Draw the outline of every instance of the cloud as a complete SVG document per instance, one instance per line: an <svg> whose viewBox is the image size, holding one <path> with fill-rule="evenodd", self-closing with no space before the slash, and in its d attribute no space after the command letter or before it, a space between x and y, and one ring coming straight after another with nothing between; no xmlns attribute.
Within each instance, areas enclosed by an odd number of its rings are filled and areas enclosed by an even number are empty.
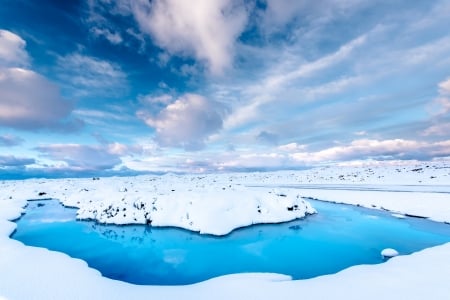
<svg viewBox="0 0 450 300"><path fill-rule="evenodd" d="M158 0L152 1L138 0L131 2L132 13L142 31L151 36L155 44L171 54L192 57L201 62L205 63L210 72L214 74L220 74L226 69L230 67L233 61L236 40L243 31L247 21L247 12L241 0L218 0L214 1L206 0L185 1L169 0Z"/></svg>
<svg viewBox="0 0 450 300"><path fill-rule="evenodd" d="M95 0L87 0L86 14L85 23L93 38L98 38L105 39L113 45L118 45L125 46L133 50L137 50L138 54L144 54L147 44L144 34L133 27L126 27L131 25L128 21L122 22L123 19L132 15L131 7L132 1L130 0L101 1ZM121 21L117 22L120 18Z"/></svg>
<svg viewBox="0 0 450 300"><path fill-rule="evenodd" d="M296 57L292 58L290 53L285 55L289 63L280 67L279 60L254 84L250 84L243 87L243 98L248 102L236 108L226 121L225 127L231 129L261 118L262 113L261 110L262 107L276 101L280 99L288 98L292 98L292 95L288 95L289 92L294 95L295 102L298 103L299 99L307 101L311 101L317 98L334 94L364 82L364 78L357 76L352 76L342 77L335 80L329 80L313 87L306 85L301 81L315 76L349 60L354 52L365 44L368 36L372 32L368 32L344 44L334 52L312 61L304 61L300 58Z"/></svg>
<svg viewBox="0 0 450 300"><path fill-rule="evenodd" d="M48 80L34 71L22 68L29 65L29 56L25 49L26 43L22 38L11 32L4 30L0 30L0 126L26 130L37 130L45 128L60 131L65 131L78 130L82 125L82 121L69 117L74 104L62 98L58 86ZM11 139L9 142L3 139L5 143L11 143Z"/></svg>
<svg viewBox="0 0 450 300"><path fill-rule="evenodd" d="M70 119L70 114L73 107L73 103L62 98L58 87L44 77L32 71L19 68L8 68L6 69L0 69L0 126L26 130L36 130L46 128L58 131L65 131L76 130L82 125L81 121L74 119Z"/></svg>
<svg viewBox="0 0 450 300"><path fill-rule="evenodd" d="M362 139L352 141L349 145L337 146L314 152L300 152L291 154L291 157L298 162L310 163L317 163L352 160L359 159L376 159L380 160L395 159L410 159L427 160L435 157L446 156L450 156L450 148L448 148L449 141L430 143L411 140L396 139L390 140L379 140Z"/></svg>
<svg viewBox="0 0 450 300"><path fill-rule="evenodd" d="M0 135L0 147L2 146L9 147L16 146L22 144L24 140L23 139L12 135L6 134L4 135Z"/></svg>
<svg viewBox="0 0 450 300"><path fill-rule="evenodd" d="M270 153L241 153L237 155L227 156L221 158L216 162L209 167L213 167L217 170L224 171L261 171L278 170L287 168L294 169L298 167L292 163L292 159L285 155L279 153L274 152Z"/></svg>
<svg viewBox="0 0 450 300"><path fill-rule="evenodd" d="M75 95L83 96L88 95L117 96L121 95L127 90L128 86L126 74L121 70L120 66L114 63L103 60L90 56L75 53L62 57L58 57L57 63L58 75L60 79L64 82L65 86L71 89Z"/></svg>
<svg viewBox="0 0 450 300"><path fill-rule="evenodd" d="M28 165L34 164L35 163L35 159L31 158L22 158L16 157L12 155L0 155L0 168L3 167L8 167L6 168L13 167L22 167Z"/></svg>
<svg viewBox="0 0 450 300"><path fill-rule="evenodd" d="M266 131L262 131L257 135L256 139L261 142L268 144L276 145L277 144L279 139L278 135L271 132Z"/></svg>
<svg viewBox="0 0 450 300"><path fill-rule="evenodd" d="M139 103L140 103L145 106L149 107L153 107L156 109L164 108L165 107L171 103L175 101L175 100L172 95L168 94L164 94L158 95L156 96L152 94L147 94L149 95L139 95L138 98Z"/></svg>
<svg viewBox="0 0 450 300"><path fill-rule="evenodd" d="M438 84L439 88L439 93L445 96L450 96L450 78L447 79L443 81Z"/></svg>
<svg viewBox="0 0 450 300"><path fill-rule="evenodd" d="M235 152L219 155L213 159L209 167L210 170L263 170L292 169L310 166L334 163L338 162L361 161L371 161L375 160L382 161L421 160L429 160L437 158L450 156L450 140L429 143L412 140L397 139L389 140L380 140L360 139L355 140L348 144L331 147L316 151L308 151L306 146L295 143L286 144L265 152L253 152L251 153L247 150L236 150Z"/></svg>
<svg viewBox="0 0 450 300"><path fill-rule="evenodd" d="M276 148L279 150L285 152L296 152L305 150L306 146L304 145L300 145L297 143L288 143L290 144L281 145Z"/></svg>
<svg viewBox="0 0 450 300"><path fill-rule="evenodd" d="M276 32L284 28L288 24L297 18L304 22L307 21L314 24L321 24L329 22L336 18L336 15L344 15L350 11L359 8L364 1L358 0L348 0L344 1L340 0L322 0L312 1L284 0L266 0L267 6L263 14L263 21L261 25L266 33L271 33Z"/></svg>
<svg viewBox="0 0 450 300"><path fill-rule="evenodd" d="M197 94L185 94L174 102L168 105L155 116L146 109L141 110L137 112L137 116L141 119L148 125L156 129L156 135L155 139L160 146L178 147L182 147L188 150L195 150L203 148L207 138L221 129L223 125L223 119L228 111L224 105L207 99Z"/></svg>
<svg viewBox="0 0 450 300"><path fill-rule="evenodd" d="M111 143L113 144L95 145L65 144L55 144L36 147L35 150L42 153L44 157L46 157L54 161L63 162L62 168L80 171L92 171L109 170L122 163L120 156L131 155L140 151L139 147L133 145L133 147L117 143Z"/></svg>
<svg viewBox="0 0 450 300"><path fill-rule="evenodd" d="M29 65L30 61L28 54L25 49L27 43L21 37L9 31L0 29L0 67L25 67Z"/></svg>
<svg viewBox="0 0 450 300"><path fill-rule="evenodd" d="M431 117L429 121L430 124L429 127L422 131L422 136L450 136L450 121L449 117L450 109L450 78L449 78L439 83L438 84L438 97L433 100L430 106L430 111Z"/></svg>
<svg viewBox="0 0 450 300"><path fill-rule="evenodd" d="M433 125L424 130L423 133L424 136L445 136L449 135L450 129L450 122L446 122L448 123L441 123L437 125Z"/></svg>
<svg viewBox="0 0 450 300"><path fill-rule="evenodd" d="M320 72L335 66L349 59L354 51L364 45L367 40L367 36L371 34L371 31L358 37L342 45L337 51L310 62L301 62L296 68L289 70L280 70L275 74L271 74L264 79L262 84L254 87L257 91L262 87L267 87L273 89L277 89L281 88L295 80L302 78L314 76Z"/></svg>
<svg viewBox="0 0 450 300"><path fill-rule="evenodd" d="M123 41L123 39L119 32L112 32L110 29L104 28L93 27L90 31L92 32L94 36L99 37L103 37L107 40L112 44L116 45L122 43Z"/></svg>
<svg viewBox="0 0 450 300"><path fill-rule="evenodd" d="M450 156L450 140L435 142L426 142L402 139L383 140L367 139L358 139L346 144L330 147L326 147L316 150L308 150L308 146L295 143L291 143L271 148L267 147L251 148L246 147L236 148L231 151L222 151L218 150L205 152L177 152L176 154L157 151L147 156L125 161L124 165L132 169L143 171L166 172L187 172L244 171L290 170L299 169L309 166L343 164L349 165L354 162L358 164L380 162L380 164L398 164L406 161L419 160L440 160Z"/></svg>
<svg viewBox="0 0 450 300"><path fill-rule="evenodd" d="M449 113L450 111L450 98L448 98L442 95L439 96L439 97L435 99L432 103L432 114L433 118L439 118L443 117ZM433 121L437 121L436 119Z"/></svg>

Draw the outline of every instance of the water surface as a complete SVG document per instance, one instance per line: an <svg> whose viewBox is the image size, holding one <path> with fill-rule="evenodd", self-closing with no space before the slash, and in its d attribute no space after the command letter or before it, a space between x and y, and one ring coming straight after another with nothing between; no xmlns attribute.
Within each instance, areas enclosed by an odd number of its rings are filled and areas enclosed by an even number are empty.
<svg viewBox="0 0 450 300"><path fill-rule="evenodd" d="M111 225L102 225L89 221L75 221L76 209L63 207L57 200L30 201L24 216L17 221L18 227L12 237L29 245L42 247L66 253L73 257L83 259L92 267L99 270L104 276L137 284L175 285L194 283L221 275L245 272L273 272L291 275L295 279L303 279L336 272L351 266L361 264L374 264L384 262L380 254L381 250L388 247L397 249L402 254L407 254L450 241L450 225L414 218L398 219L385 212L344 205L311 200L311 204L318 210L318 214L303 219L281 224L267 225L258 225L239 229L224 237L218 237L203 235L176 228L157 228L140 225L117 226Z"/></svg>

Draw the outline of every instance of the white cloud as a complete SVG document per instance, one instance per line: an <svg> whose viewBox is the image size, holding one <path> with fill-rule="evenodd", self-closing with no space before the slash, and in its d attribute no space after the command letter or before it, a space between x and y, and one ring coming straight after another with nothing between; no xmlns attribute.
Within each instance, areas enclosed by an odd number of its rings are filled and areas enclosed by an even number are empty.
<svg viewBox="0 0 450 300"><path fill-rule="evenodd" d="M302 151L306 149L306 146L304 145L300 145L297 143L288 143L290 144L281 145L276 148L279 150L285 152L295 152Z"/></svg>
<svg viewBox="0 0 450 300"><path fill-rule="evenodd" d="M381 140L359 139L351 142L349 145L337 146L314 152L300 152L291 154L291 157L298 162L311 163L318 163L325 162L372 158L377 159L403 159L412 157L416 159L429 159L436 155L450 155L450 149L446 148L446 144L441 142L434 143L418 142L420 141L398 139L388 140Z"/></svg>
<svg viewBox="0 0 450 300"><path fill-rule="evenodd" d="M112 44L116 45L122 43L123 41L123 39L119 32L113 32L109 29L105 28L92 27L91 32L97 37L103 37L107 40Z"/></svg>
<svg viewBox="0 0 450 300"><path fill-rule="evenodd" d="M149 94L147 95L139 95L138 97L138 101L144 105L162 105L166 106L172 102L174 100L172 96L168 94L164 94L156 96L152 95L153 94Z"/></svg>
<svg viewBox="0 0 450 300"><path fill-rule="evenodd" d="M433 117L440 117L444 116L448 113L450 112L450 98L444 97L441 97L443 96L437 98L432 102L433 112L432 110Z"/></svg>
<svg viewBox="0 0 450 300"><path fill-rule="evenodd" d="M117 64L89 56L74 53L63 57L58 57L58 75L65 83L67 87L71 88L76 95L95 95L116 96L122 94L127 88L127 82L126 75Z"/></svg>
<svg viewBox="0 0 450 300"><path fill-rule="evenodd" d="M368 134L367 131L362 130L364 131L358 131L353 133L354 135L361 136L366 136Z"/></svg>
<svg viewBox="0 0 450 300"><path fill-rule="evenodd" d="M422 132L422 136L450 136L450 123L448 119L448 115L450 112L450 78L438 83L439 96L433 100L430 106L431 119L430 120L431 125Z"/></svg>
<svg viewBox="0 0 450 300"><path fill-rule="evenodd" d="M72 170L83 171L108 170L113 168L122 163L121 157L138 153L142 151L139 146L130 146L117 143L110 143L112 144L92 145L68 144L55 144L36 147L35 149L54 162L61 162L63 163L62 167L71 169Z"/></svg>
<svg viewBox="0 0 450 300"><path fill-rule="evenodd" d="M53 83L34 71L21 68L21 66L27 66L29 62L28 54L25 49L26 43L22 38L13 33L4 30L0 30L0 126L28 130L35 130L46 128L59 131L76 130L82 125L82 122L76 119L71 119L70 114L73 107L73 103L62 98L59 88Z"/></svg>
<svg viewBox="0 0 450 300"><path fill-rule="evenodd" d="M423 133L424 136L446 136L449 134L450 130L450 122L445 122L447 123L442 123L435 125L433 125L424 130Z"/></svg>
<svg viewBox="0 0 450 300"><path fill-rule="evenodd" d="M256 91L262 88L266 91L267 88L274 90L285 86L295 80L302 78L313 76L322 71L330 68L350 58L351 54L358 48L366 43L367 37L370 33L367 33L356 38L341 46L337 51L313 61L307 62L302 62L298 64L298 61L293 63L299 65L295 68L290 70L280 70L275 74L271 74L264 79L262 84L254 87ZM288 68L292 68L291 64Z"/></svg>
<svg viewBox="0 0 450 300"><path fill-rule="evenodd" d="M366 43L369 32L354 39L343 45L334 52L313 61L306 62L296 58L290 59L290 63L280 68L278 63L273 66L273 70L271 70L255 84L247 86L243 88L243 98L247 99L247 103L235 109L226 121L225 128L234 128L261 117L260 109L262 106L274 101L285 98L283 95L290 91L289 87L294 86L296 95L295 100L297 103L301 100L306 100L310 101L320 97L340 92L348 88L362 83L365 79L360 76L346 77L326 82L314 87L306 87L302 89L295 86L301 86L300 80L306 78L315 76L321 72L344 62L349 59L354 51Z"/></svg>
<svg viewBox="0 0 450 300"><path fill-rule="evenodd" d="M106 110L81 109L73 110L73 114L78 116L81 118L93 120L95 119L100 120L98 119L103 119L106 121L112 121L110 120L119 121L123 121L123 122L131 120L129 116L115 112L116 113L106 111Z"/></svg>
<svg viewBox="0 0 450 300"><path fill-rule="evenodd" d="M165 155L160 155L156 152L141 159L128 160L124 163L127 167L138 170L165 171L165 172L176 171L194 172L225 171L270 170L292 169L307 166L330 164L361 165L376 164L380 165L387 164L400 164L406 161L412 161L438 159L450 156L450 139L438 142L423 142L412 140L397 139L389 140L378 140L360 139L346 144L315 151L308 151L306 146L293 143L271 148L237 148L232 151L181 153L171 154L164 151Z"/></svg>
<svg viewBox="0 0 450 300"><path fill-rule="evenodd" d="M437 39L425 44L412 48L405 50L407 51L401 50L397 52L393 52L391 56L392 61L389 62L397 64L400 63L404 66L409 67L417 65L425 65L428 63L434 62L439 63L443 66L448 65L450 61L448 58L448 54L450 50L450 37L444 36L443 38ZM400 61L393 61L400 59Z"/></svg>
<svg viewBox="0 0 450 300"><path fill-rule="evenodd" d="M144 120L147 125L156 129L156 135L155 139L161 146L180 147L190 150L195 150L204 147L205 142L208 137L221 129L223 124L223 118L227 111L226 107L219 103L207 99L197 94L186 94L167 106L155 117L152 113L145 109L138 111L137 115L140 119Z"/></svg>
<svg viewBox="0 0 450 300"><path fill-rule="evenodd" d="M316 151L307 151L305 146L293 143L277 147L265 153L264 152L248 153L248 151L237 150L232 153L228 153L214 158L215 163L211 164L209 168L228 169L246 169L244 168L279 169L294 168L307 165L314 165L330 163L356 161L361 162L415 160L429 160L435 158L450 156L450 140L430 143L411 140L398 139L388 140L380 140L360 139L355 140L348 144L323 149Z"/></svg>
<svg viewBox="0 0 450 300"><path fill-rule="evenodd" d="M126 134L130 129L128 126L130 123L136 121L134 114L130 113L122 112L118 110L116 111L108 111L106 107L102 110L90 109L77 109L72 112L74 116L80 119L85 123L95 127L97 131L105 127L109 132L113 121L115 130L114 132ZM124 126L128 128L124 128Z"/></svg>
<svg viewBox="0 0 450 300"><path fill-rule="evenodd" d="M235 44L237 39L244 29L247 19L247 11L240 0L218 0L214 1L206 0L185 1L169 0L158 0L152 1L138 0L131 2L132 12L142 31L151 36L156 44L171 54L192 57L206 64L208 69L214 74L220 74L227 68L231 66L233 60Z"/></svg>
<svg viewBox="0 0 450 300"><path fill-rule="evenodd" d="M80 121L68 119L73 107L73 103L62 98L58 87L44 77L32 71L19 68L9 68L7 69L0 69L0 126L4 126L18 129L33 130L44 128L50 128L56 130L67 130L76 129L81 125Z"/></svg>
<svg viewBox="0 0 450 300"><path fill-rule="evenodd" d="M223 157L220 162L214 163L210 165L218 170L243 170L262 169L266 170L271 169L280 169L287 166L296 167L291 164L292 160L288 156L273 152L271 153L243 153L238 155Z"/></svg>
<svg viewBox="0 0 450 300"><path fill-rule="evenodd" d="M25 67L29 65L30 59L25 49L27 43L21 37L9 31L0 29L0 67Z"/></svg>
<svg viewBox="0 0 450 300"><path fill-rule="evenodd" d="M450 78L449 78L444 81L443 81L438 84L439 88L439 90L440 94L445 95L446 95L450 96Z"/></svg>
<svg viewBox="0 0 450 300"><path fill-rule="evenodd" d="M365 1L357 0L348 0L344 1L340 0L321 0L311 1L289 0L266 0L267 6L263 16L263 24L265 31L270 33L282 28L294 19L297 18L304 20L306 19L310 22L315 23L323 23L330 22L337 15L341 15L347 13L348 11L357 9Z"/></svg>

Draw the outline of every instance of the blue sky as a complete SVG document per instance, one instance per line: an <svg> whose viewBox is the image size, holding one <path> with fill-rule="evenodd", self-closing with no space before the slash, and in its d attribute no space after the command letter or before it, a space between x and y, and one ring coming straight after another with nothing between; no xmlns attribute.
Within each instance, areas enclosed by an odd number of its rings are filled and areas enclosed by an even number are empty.
<svg viewBox="0 0 450 300"><path fill-rule="evenodd" d="M124 175L151 172L203 172L294 169L323 164L445 159L450 157L450 12L450 1L406 0L376 1L362 0L252 0L152 0L83 0L63 1L1 0L0 13L0 178Z"/></svg>

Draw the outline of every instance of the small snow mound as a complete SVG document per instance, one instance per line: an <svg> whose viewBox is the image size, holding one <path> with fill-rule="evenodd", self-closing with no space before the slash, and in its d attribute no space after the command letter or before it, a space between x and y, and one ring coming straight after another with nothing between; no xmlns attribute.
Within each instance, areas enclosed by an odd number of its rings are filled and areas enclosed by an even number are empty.
<svg viewBox="0 0 450 300"><path fill-rule="evenodd" d="M405 215L396 213L394 213L390 215L392 216L399 219L404 219L407 217Z"/></svg>
<svg viewBox="0 0 450 300"><path fill-rule="evenodd" d="M399 252L397 250L390 248L386 248L381 251L381 256L382 254L383 258L391 258L399 255Z"/></svg>

